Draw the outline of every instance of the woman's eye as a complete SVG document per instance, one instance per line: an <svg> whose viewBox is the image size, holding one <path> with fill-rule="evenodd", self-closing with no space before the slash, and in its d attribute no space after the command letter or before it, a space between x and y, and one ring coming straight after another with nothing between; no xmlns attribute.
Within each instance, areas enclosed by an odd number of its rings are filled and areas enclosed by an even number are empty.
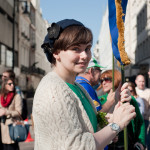
<svg viewBox="0 0 150 150"><path fill-rule="evenodd" d="M86 48L85 51L87 52L91 50L90 48Z"/></svg>
<svg viewBox="0 0 150 150"><path fill-rule="evenodd" d="M81 51L80 50L79 48L73 48L73 50L77 51Z"/></svg>
<svg viewBox="0 0 150 150"><path fill-rule="evenodd" d="M81 52L83 51L87 52L91 51L91 47L88 47L84 49L78 47L75 47L71 49L77 52Z"/></svg>

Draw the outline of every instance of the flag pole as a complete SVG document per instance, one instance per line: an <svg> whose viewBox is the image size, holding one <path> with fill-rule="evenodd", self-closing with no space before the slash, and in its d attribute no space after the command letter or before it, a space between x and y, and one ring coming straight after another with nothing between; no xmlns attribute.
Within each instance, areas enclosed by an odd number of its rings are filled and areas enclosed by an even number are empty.
<svg viewBox="0 0 150 150"><path fill-rule="evenodd" d="M112 50L112 85L113 93L115 91L114 84L114 68L115 70L114 63L114 55ZM113 143L113 150L115 150L115 143Z"/></svg>
<svg viewBox="0 0 150 150"><path fill-rule="evenodd" d="M115 91L114 84L114 68L115 70L114 65L114 56L112 52L112 87L113 91Z"/></svg>
<svg viewBox="0 0 150 150"><path fill-rule="evenodd" d="M122 78L122 85L125 81L124 72L124 66L130 64L130 59L128 57L126 51L125 53L125 48L124 29L125 29L124 25L126 9L127 4L128 0L108 0L109 18L109 24L111 36L112 42L112 47L114 55L119 62L120 62ZM128 150L128 141L127 132L127 128L125 128L124 131L124 150Z"/></svg>
<svg viewBox="0 0 150 150"><path fill-rule="evenodd" d="M118 47L120 55L121 61L120 63L121 67L122 85L125 81L124 69L124 65L126 65L130 64L130 61L128 57L126 52L125 51L124 40L125 42L124 35L124 22L123 18L124 14L123 13L122 0L115 0L116 10L116 15L117 13L116 19L118 31ZM124 150L128 150L128 139L127 132L127 128L128 127L124 128Z"/></svg>
<svg viewBox="0 0 150 150"><path fill-rule="evenodd" d="M127 132L127 128L128 127L124 128L124 150L128 150L128 139ZM124 65L121 65L121 74L122 80L122 84L125 83L125 79L124 70Z"/></svg>

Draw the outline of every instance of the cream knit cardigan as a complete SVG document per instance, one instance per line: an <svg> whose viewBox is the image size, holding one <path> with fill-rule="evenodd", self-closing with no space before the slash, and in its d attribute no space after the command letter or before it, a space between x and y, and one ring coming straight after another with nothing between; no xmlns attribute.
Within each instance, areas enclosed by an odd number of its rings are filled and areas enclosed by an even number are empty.
<svg viewBox="0 0 150 150"><path fill-rule="evenodd" d="M34 150L96 150L96 145L95 140L92 134L93 132L93 128L85 110L82 105L81 101L76 95L60 77L54 72L50 72L42 79L37 89L34 97L33 106L33 115L35 134L35 146ZM96 110L91 98L87 95L93 108L96 114ZM81 89L85 91L82 87L76 83Z"/></svg>

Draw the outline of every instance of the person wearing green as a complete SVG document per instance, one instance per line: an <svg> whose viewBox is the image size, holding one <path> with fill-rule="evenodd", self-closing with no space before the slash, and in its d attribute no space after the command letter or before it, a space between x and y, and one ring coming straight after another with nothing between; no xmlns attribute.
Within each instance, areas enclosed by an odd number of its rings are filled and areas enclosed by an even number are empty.
<svg viewBox="0 0 150 150"><path fill-rule="evenodd" d="M131 98L130 104L134 106L135 107L136 117L132 120L130 122L128 126L127 125L128 137L128 144L129 150L133 150L136 147L140 147L141 150L143 150L145 145L145 126L143 118L140 112L138 104L136 100L132 95ZM103 93L104 91L105 95L99 96L99 98L101 102L102 106L107 100L108 95L109 97L109 92L112 88L112 70L108 70L102 73L100 78L101 80L101 86L103 89ZM109 145L109 149L111 149L115 148L115 150L124 150L124 138L123 131L118 134L118 141ZM119 71L115 70L114 73L114 89L116 90L119 85L119 84L121 80L121 74ZM114 98L115 100L115 95Z"/></svg>

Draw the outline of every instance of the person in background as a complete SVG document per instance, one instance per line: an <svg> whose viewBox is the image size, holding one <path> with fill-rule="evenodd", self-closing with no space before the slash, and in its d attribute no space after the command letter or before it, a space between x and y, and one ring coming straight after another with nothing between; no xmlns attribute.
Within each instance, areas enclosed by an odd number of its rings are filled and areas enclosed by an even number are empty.
<svg viewBox="0 0 150 150"><path fill-rule="evenodd" d="M94 87L98 87L100 84L100 78L101 72L102 70L100 69L105 67L102 67L94 57L92 57L85 72L83 73L78 74L78 76L76 78L76 82L83 86L88 93L92 99L94 103L97 110L98 111L104 112L108 112L113 104L114 103L114 99L113 98L115 94L116 93L112 91L108 94L110 95L107 100L107 102L102 106L104 107L102 107L97 95L97 94ZM107 148L109 147L105 147L105 150L109 149Z"/></svg>
<svg viewBox="0 0 150 150"><path fill-rule="evenodd" d="M7 78L12 78L15 82L15 89L18 95L19 94L21 96L22 106L22 111L21 115L23 119L23 120L27 119L28 114L27 103L27 102L23 93L20 88L16 83L16 81L15 74L13 70L7 70L3 72L2 77L2 81Z"/></svg>
<svg viewBox="0 0 150 150"><path fill-rule="evenodd" d="M7 70L3 72L2 75L2 81L7 78L12 78L15 82L15 74L13 70ZM15 87L17 93L20 94L20 95L23 100L24 96L19 86L17 84Z"/></svg>
<svg viewBox="0 0 150 150"><path fill-rule="evenodd" d="M137 95L135 88L135 84L132 82L128 82L128 89L129 89L132 96L134 96L134 97L138 103L140 111L142 115L143 117L145 112L145 107L144 100L140 97Z"/></svg>
<svg viewBox="0 0 150 150"><path fill-rule="evenodd" d="M101 67L103 67L99 65L96 59L92 57L86 70L84 73L80 73L76 78L76 82L83 86L91 97L96 107L97 111L100 111L101 109L101 105L96 93L94 88L92 87L97 85L99 86L101 71Z"/></svg>
<svg viewBox="0 0 150 150"><path fill-rule="evenodd" d="M102 107L97 95L97 94L94 87L99 87L100 83L100 78L101 72L102 70L100 69L105 67L101 66L95 58L91 58L91 59L87 68L85 72L83 73L78 74L78 76L76 76L76 82L83 86L88 93L92 99L96 107L97 111L106 112L108 112L114 103L115 102L114 98L115 92L114 92L111 90L108 97L107 98L107 102L102 106L104 107ZM128 101L128 99L125 100Z"/></svg>
<svg viewBox="0 0 150 150"><path fill-rule="evenodd" d="M150 150L150 89L145 87L145 80L144 76L140 74L139 76L138 74L135 80L136 86L136 91L139 96L144 100L145 108L144 118L145 124L145 130L146 140L146 144L147 150Z"/></svg>
<svg viewBox="0 0 150 150"><path fill-rule="evenodd" d="M99 131L98 132L97 125L97 120L96 116L97 112L92 100L82 86L75 82L75 77L80 73L85 71L91 58L91 50L93 38L91 30L86 27L80 22L76 20L72 19L65 19L56 23L52 23L48 29L48 33L46 36L42 47L50 63L52 62L53 70L43 77L36 90L33 102L33 115L35 138L35 150L70 150L68 149L75 150L94 150L103 149L117 134L121 130L136 116L136 114L133 106L128 103L124 104L118 103L115 109L113 114L112 123L107 126ZM122 88L122 95L121 100L127 97L130 97L125 89L127 88L128 84L124 84Z"/></svg>
<svg viewBox="0 0 150 150"><path fill-rule="evenodd" d="M132 150L136 147L140 147L141 150L144 150L145 142L145 126L144 121L139 109L138 104L133 96L130 102L130 104L134 106L135 108L136 116L133 121L132 119L131 121L127 127L128 135L128 139L129 145L128 143L129 148L127 149ZM112 83L112 70L108 70L104 72L101 75L100 79L102 88L104 93L106 94L100 97L100 102L101 100L102 105L107 101L107 97L110 90L113 88ZM109 149L111 150L111 149L115 148L115 150L124 150L124 140L123 131L118 134L118 141L114 144L109 145ZM121 78L121 74L118 70L114 70L114 89L116 90L120 90L118 87L120 86ZM117 95L115 95L114 99L116 99Z"/></svg>
<svg viewBox="0 0 150 150"><path fill-rule="evenodd" d="M2 82L6 79L9 78L13 78L11 79L15 80L15 72L14 74L13 70L7 70L3 72L1 78L1 82ZM2 147L2 143L1 140L0 141L0 147ZM2 83L0 84L0 88L1 90L1 85ZM1 139L1 135L0 133L0 139ZM1 133L1 129L0 132Z"/></svg>
<svg viewBox="0 0 150 150"><path fill-rule="evenodd" d="M21 99L20 95L16 93L15 89L15 85L14 80L10 78L5 78L7 79L3 79L2 84L0 95L0 108L1 126L1 131L3 147L3 150L19 150L19 148L18 143L16 143L13 141L11 139L9 135L9 130L8 125L12 123L14 122L12 121L19 119L22 110L22 106Z"/></svg>

